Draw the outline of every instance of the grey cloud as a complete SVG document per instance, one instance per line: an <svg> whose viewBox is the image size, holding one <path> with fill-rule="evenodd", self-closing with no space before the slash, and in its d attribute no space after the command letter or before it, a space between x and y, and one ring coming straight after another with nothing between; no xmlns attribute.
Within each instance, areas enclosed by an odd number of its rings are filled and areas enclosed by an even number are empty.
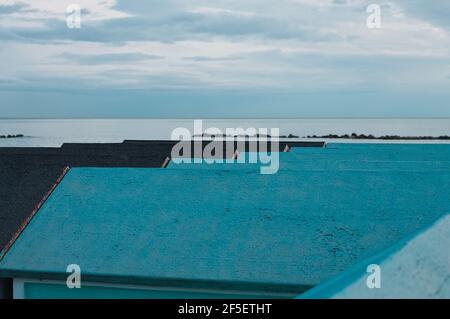
<svg viewBox="0 0 450 319"><path fill-rule="evenodd" d="M347 0L333 0L333 4L342 5L344 5L348 3Z"/></svg>
<svg viewBox="0 0 450 319"><path fill-rule="evenodd" d="M193 56L189 57L183 57L183 60L199 62L203 62L228 61L233 61L240 60L243 58L241 57L218 57L200 56Z"/></svg>
<svg viewBox="0 0 450 319"><path fill-rule="evenodd" d="M315 7L297 7L291 2L281 1L275 6L266 1L254 1L250 0L244 4L233 1L224 2L219 0L207 5L229 8L241 8L245 11L255 11L253 15L245 15L235 14L225 11L219 14L197 13L190 11L196 4L205 5L198 1L183 2L171 0L140 1L128 0L119 1L115 9L131 14L129 18L108 20L100 23L82 23L82 29L68 29L64 21L52 19L45 20L46 28L42 29L14 29L8 30L16 36L11 38L11 33L0 32L0 39L29 41L62 40L103 42L149 41L171 42L185 40L204 40L216 36L233 39L246 37L272 40L283 39L295 39L312 42L348 40L333 30L333 24L337 16L342 17L353 14L357 11L360 15L365 13L364 4L359 4L349 0L331 0L329 10L320 10ZM403 8L406 14L418 17L444 27L450 28L450 1L435 1L431 4L421 0L393 0L393 2ZM12 6L0 6L0 14L6 14L20 10L28 10L25 6L20 4ZM89 13L83 10L82 15ZM272 10L263 10L268 8Z"/></svg>
<svg viewBox="0 0 450 319"><path fill-rule="evenodd" d="M202 40L209 39L213 36L219 36L225 38L240 38L244 37L268 39L272 40L281 39L298 39L306 41L328 41L339 37L336 33L324 29L319 26L308 26L308 20L302 19L309 16L307 12L299 12L299 16L290 16L279 13L273 15L268 12L257 13L253 15L243 15L227 13L219 14L208 14L191 12L187 9L172 7L158 3L148 10L140 10L128 18L108 20L100 23L82 23L81 29L70 29L66 27L65 21L51 19L40 21L46 23L46 28L36 29L16 29L10 30L18 36L29 41L50 40L65 40L103 42L148 41L170 42L184 40ZM0 34L0 39L9 39L4 37Z"/></svg>
<svg viewBox="0 0 450 319"><path fill-rule="evenodd" d="M168 70L166 74L146 76L145 72L136 72L136 67L127 70L127 65L162 58L154 55L136 53L96 54L92 55L87 52L73 52L55 56L61 64L69 62L87 65L115 64L114 69L123 64L124 70L117 70L117 77L101 74L101 67L91 71L107 82L108 78L129 80L127 85L156 86L163 84L176 87L211 86L217 83L239 82L238 87L245 85L253 86L278 84L289 87L314 86L309 77L315 77L319 88L325 83L337 83L349 86L354 85L353 78L366 84L381 86L400 71L405 75L407 70L434 70L448 62L435 60L431 57L423 60L418 59L372 56L336 52L334 45L350 41L334 31L334 26L347 17L362 17L362 25L366 13L362 2L349 0L329 0L330 8L326 7L305 6L304 10L295 11L295 1L270 2L265 0L229 1L211 1L208 5L230 9L234 8L250 14L234 14L231 10L208 14L208 10L191 12L199 2L195 0L186 2L169 0L145 1L124 0L119 2L115 9L132 14L130 18L116 19L93 23L82 23L82 29L69 29L63 20L46 20L46 29L28 29L0 30L0 39L12 41L37 42L66 45L65 40L101 42L114 45L129 41L148 41L171 42L186 40L198 40L206 42L222 39L238 42L243 39L259 40L268 47L277 48L276 39L292 39L313 42L329 41L332 45L320 53L310 54L289 54L274 50L256 53L241 53L237 56L212 57L207 55L207 51L183 52L185 63L171 65L174 69L181 65L180 72L187 71L184 76ZM243 59L244 63L232 63L218 74L212 62L224 62ZM48 87L62 85L58 79L50 79ZM413 5L406 5L405 1L397 0L412 12L418 9ZM444 82L445 74L436 72L440 80ZM434 4L429 7L440 8Z"/></svg>
<svg viewBox="0 0 450 319"><path fill-rule="evenodd" d="M19 3L19 4L6 5L0 4L0 15L5 15L17 12L22 11L27 8L27 6Z"/></svg>
<svg viewBox="0 0 450 319"><path fill-rule="evenodd" d="M395 3L402 7L407 15L413 16L424 20L446 29L450 31L450 1L446 0L434 1L412 0L394 0L394 4Z"/></svg>
<svg viewBox="0 0 450 319"><path fill-rule="evenodd" d="M140 62L144 61L153 60L164 59L164 57L156 55L145 54L141 53L122 53L100 54L91 55L85 54L80 54L64 53L55 57L62 58L69 61L87 65L92 64L92 65L99 64L121 63L132 62Z"/></svg>

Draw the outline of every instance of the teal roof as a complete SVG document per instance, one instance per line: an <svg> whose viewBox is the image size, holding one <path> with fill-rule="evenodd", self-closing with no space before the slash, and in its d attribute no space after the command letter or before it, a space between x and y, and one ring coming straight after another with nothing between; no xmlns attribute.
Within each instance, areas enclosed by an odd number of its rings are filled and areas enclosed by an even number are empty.
<svg viewBox="0 0 450 319"><path fill-rule="evenodd" d="M64 274L68 264L79 264L84 275L110 282L145 283L169 280L183 284L212 282L228 286L253 285L300 292L306 287L318 284L342 271L354 263L394 244L400 239L430 224L450 210L450 173L441 163L449 160L449 145L406 147L403 154L393 155L391 146L339 146L326 149L309 150L299 149L281 156L282 168L276 175L261 175L256 169L117 169L83 168L71 169L0 263L0 274L35 277ZM375 161L384 163L376 167Z"/></svg>
<svg viewBox="0 0 450 319"><path fill-rule="evenodd" d="M359 263L339 275L299 296L300 299L326 299L330 298L345 299L363 298L368 299L394 299L403 298L426 299L450 299L450 252L447 248L450 244L450 214L447 214L431 226L397 243L381 253ZM380 274L380 287L369 289L366 282L368 278L372 273L372 268L367 269L369 265L379 265Z"/></svg>
<svg viewBox="0 0 450 319"><path fill-rule="evenodd" d="M358 144L330 144L325 148L291 148L290 153L279 152L281 170L357 170L374 171L379 170L402 171L448 171L450 166L450 145L446 144ZM177 164L172 161L168 167L172 169L231 170L260 169L261 164L249 162L249 153L242 153L238 156L244 163L240 163L235 160L231 163L225 163L203 164L187 163Z"/></svg>

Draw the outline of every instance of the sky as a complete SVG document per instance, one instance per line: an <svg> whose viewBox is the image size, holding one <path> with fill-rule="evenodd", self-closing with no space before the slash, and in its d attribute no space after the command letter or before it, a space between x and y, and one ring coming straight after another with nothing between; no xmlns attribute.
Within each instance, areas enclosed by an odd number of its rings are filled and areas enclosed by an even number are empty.
<svg viewBox="0 0 450 319"><path fill-rule="evenodd" d="M0 0L0 118L124 117L184 118L231 117L267 118L302 117L450 117L450 0L400 0L383 1L349 0L69 0ZM68 28L67 23L69 4L77 4L81 9L81 28ZM380 5L381 28L368 28L369 4Z"/></svg>

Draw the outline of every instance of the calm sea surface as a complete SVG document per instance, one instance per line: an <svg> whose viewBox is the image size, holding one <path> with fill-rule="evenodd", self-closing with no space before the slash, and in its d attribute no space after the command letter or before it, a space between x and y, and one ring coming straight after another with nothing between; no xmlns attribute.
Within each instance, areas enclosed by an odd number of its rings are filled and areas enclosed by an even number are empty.
<svg viewBox="0 0 450 319"><path fill-rule="evenodd" d="M38 146L58 146L66 142L121 142L125 139L170 139L172 131L178 127L184 127L193 132L194 126L194 120L184 119L61 119L6 120L0 120L0 135L17 134L24 134L25 138L0 139L0 147L7 146L33 147ZM302 137L309 135L344 134L372 134L376 136L385 135L420 136L433 136L450 135L450 119L272 119L259 119L255 120L247 119L209 119L203 121L203 128L216 127L224 131L228 128L241 127L245 129L250 127L261 128L279 128L281 135L293 134ZM338 142L348 142L343 139ZM435 143L449 143L436 141ZM422 141L419 143L431 143Z"/></svg>

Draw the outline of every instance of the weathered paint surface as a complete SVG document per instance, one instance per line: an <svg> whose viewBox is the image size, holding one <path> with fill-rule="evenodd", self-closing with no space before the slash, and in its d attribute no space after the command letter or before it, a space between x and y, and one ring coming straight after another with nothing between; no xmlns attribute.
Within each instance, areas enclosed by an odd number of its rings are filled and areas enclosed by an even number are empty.
<svg viewBox="0 0 450 319"><path fill-rule="evenodd" d="M450 249L450 215L446 215L432 226L415 236L395 245L386 251L361 263L328 282L318 286L299 297L305 299L316 298L362 298L366 299L379 298L433 298L446 299L450 298ZM367 273L367 266L374 264L379 265L380 287L369 289L367 281L374 272Z"/></svg>
<svg viewBox="0 0 450 319"><path fill-rule="evenodd" d="M250 169L235 170L123 169L72 169L27 228L18 239L0 265L3 274L47 274L64 273L68 264L78 263L86 275L97 276L112 281L118 278L145 282L154 278L251 283L302 286L316 285L336 275L355 263L393 245L400 239L430 224L450 210L450 170L423 165L424 161L444 162L449 160L449 146L433 145L425 149L425 156L415 154L424 150L422 146L405 150L406 154L391 155L392 150L379 146L343 146L333 155L326 155L334 149L299 149L286 156L313 157L308 166L316 163L317 167L306 166L302 160L288 162L294 169L281 169L277 175L260 175L258 170ZM374 158L382 162L396 161L395 166L364 169ZM349 166L342 168L334 164L324 168L320 166L331 157L333 162L344 160ZM408 169L403 169L399 162L407 162Z"/></svg>
<svg viewBox="0 0 450 319"><path fill-rule="evenodd" d="M434 145L426 144L330 144L321 151L318 149L305 149L293 148L284 160L289 168L318 170L322 169L337 170L390 170L413 171L448 171L450 166L450 146L446 144L438 144Z"/></svg>

